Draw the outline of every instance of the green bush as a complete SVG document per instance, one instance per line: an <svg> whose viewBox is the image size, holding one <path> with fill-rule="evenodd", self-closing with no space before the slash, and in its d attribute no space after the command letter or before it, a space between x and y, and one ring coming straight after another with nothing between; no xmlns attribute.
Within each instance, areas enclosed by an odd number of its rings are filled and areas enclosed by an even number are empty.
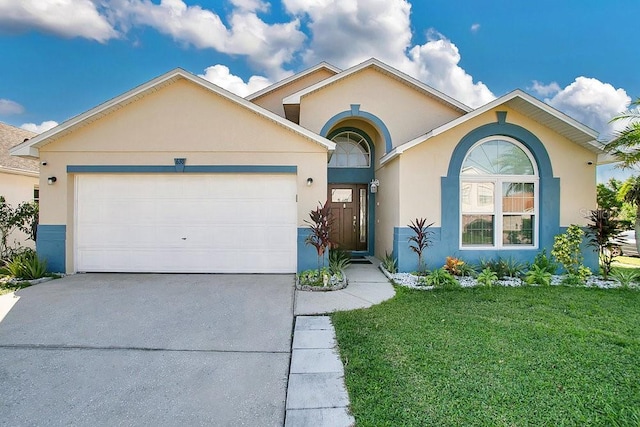
<svg viewBox="0 0 640 427"><path fill-rule="evenodd" d="M421 284L438 288L448 289L453 288L459 288L460 285L456 278L448 272L443 268L432 270L427 276L420 277L419 284Z"/></svg>
<svg viewBox="0 0 640 427"><path fill-rule="evenodd" d="M27 251L14 257L10 260L5 262L5 268L8 273L15 278L31 280L40 278L46 276L46 261L40 259L34 251Z"/></svg>
<svg viewBox="0 0 640 427"><path fill-rule="evenodd" d="M529 285L533 285L550 286L551 284L552 274L543 266L534 263L529 271L525 275L524 282Z"/></svg>
<svg viewBox="0 0 640 427"><path fill-rule="evenodd" d="M634 269L614 268L611 272L611 276L618 281L623 288L627 289L632 282L637 282L640 278L640 271Z"/></svg>
<svg viewBox="0 0 640 427"><path fill-rule="evenodd" d="M329 250L329 269L332 274L340 273L350 265L351 261L351 253L342 249L337 248L333 248Z"/></svg>
<svg viewBox="0 0 640 427"><path fill-rule="evenodd" d="M564 268L568 274L578 276L583 283L591 274L591 271L582 264L583 260L582 252L580 247L585 233L579 226L573 224L568 227L566 232L555 236L552 254Z"/></svg>
<svg viewBox="0 0 640 427"><path fill-rule="evenodd" d="M298 274L298 280L301 285L317 286L321 287L324 286L324 278L326 274L327 280L327 286L331 286L335 285L339 282L342 281L343 277L341 272L332 273L329 268L324 267L319 270L313 269L304 271Z"/></svg>
<svg viewBox="0 0 640 427"><path fill-rule="evenodd" d="M558 268L558 264L554 261L552 257L548 256L545 249L544 249L538 253L534 259L532 266L538 266L538 268L547 272L551 274L551 275L555 274Z"/></svg>
<svg viewBox="0 0 640 427"><path fill-rule="evenodd" d="M485 268L480 272L476 278L478 285L491 288L498 280L498 275L494 271L489 268Z"/></svg>
<svg viewBox="0 0 640 427"><path fill-rule="evenodd" d="M393 251L390 255L389 253L385 251L385 255L381 263L382 267L388 272L392 274L398 273L397 272L397 260L394 256Z"/></svg>

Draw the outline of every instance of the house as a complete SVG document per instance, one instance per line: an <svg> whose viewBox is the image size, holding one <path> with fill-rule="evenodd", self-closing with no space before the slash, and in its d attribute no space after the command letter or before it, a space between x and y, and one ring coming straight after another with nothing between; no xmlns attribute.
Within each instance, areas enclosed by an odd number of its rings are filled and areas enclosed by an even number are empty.
<svg viewBox="0 0 640 427"><path fill-rule="evenodd" d="M411 234L408 223L423 216L432 224L432 243L425 256L429 268L441 267L448 255L471 262L498 257L532 260L541 249L551 250L554 236L573 224L585 225L585 213L596 206L596 165L602 152L596 132L518 89L475 110L374 58L345 71L324 62L243 99L181 69L173 70L21 144L11 151L15 155L41 159L41 213L37 249L53 269L69 272L96 271L291 273L318 265L314 248L306 245L309 212L328 199L333 213L333 237L343 249L380 257L393 250L402 271L415 270L418 259L406 243ZM597 266L595 254L587 252L587 264Z"/></svg>
<svg viewBox="0 0 640 427"><path fill-rule="evenodd" d="M39 196L39 164L37 160L12 156L8 153L11 148L35 136L35 133L0 122L0 196L4 197L7 204L14 208L24 202L37 201ZM8 236L7 244L13 248L17 245L34 248L34 244L25 233L17 230Z"/></svg>

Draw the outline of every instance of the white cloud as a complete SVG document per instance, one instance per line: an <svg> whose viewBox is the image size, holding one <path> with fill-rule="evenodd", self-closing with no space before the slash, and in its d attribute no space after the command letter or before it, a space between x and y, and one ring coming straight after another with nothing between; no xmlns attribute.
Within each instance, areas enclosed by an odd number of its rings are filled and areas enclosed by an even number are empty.
<svg viewBox="0 0 640 427"><path fill-rule="evenodd" d="M229 29L223 22L219 15L213 11L197 6L189 6L182 0L162 0L158 5L148 0L117 0L118 7L112 11L113 19L119 20L125 28L131 25L146 25L172 37L177 41L192 45L200 49L211 48L223 53L237 55L245 55L252 65L266 72L267 76L280 79L290 74L283 69L283 65L292 60L295 53L302 45L306 35L299 30L299 23L297 19L284 23L269 24L260 19L254 11L266 9L266 4L255 0L234 0L235 9L228 18Z"/></svg>
<svg viewBox="0 0 640 427"><path fill-rule="evenodd" d="M266 78L261 76L253 76L245 83L241 78L230 73L229 68L223 65L218 64L205 69L205 74L199 76L221 87L242 97L244 97L272 84L273 83Z"/></svg>
<svg viewBox="0 0 640 427"><path fill-rule="evenodd" d="M307 50L302 55L308 66L325 60L343 69L373 57L392 64L397 64L406 61L405 51L411 42L410 17L409 19L411 5L406 0L369 0L365 2L354 0L283 0L288 11L304 19L308 19L308 26L313 35Z"/></svg>
<svg viewBox="0 0 640 427"><path fill-rule="evenodd" d="M412 48L409 53L414 69L413 74L419 79L450 96L474 108L485 104L493 100L495 96L483 82L474 83L473 77L458 65L461 57L457 46L436 31L429 31L427 43Z"/></svg>
<svg viewBox="0 0 640 427"><path fill-rule="evenodd" d="M266 12L269 8L269 4L265 3L260 0L230 0L233 5L242 10L249 11L257 11Z"/></svg>
<svg viewBox="0 0 640 427"><path fill-rule="evenodd" d="M30 123L25 123L20 126L20 128L39 134L51 129L57 126L59 124L55 121L44 121L40 124Z"/></svg>
<svg viewBox="0 0 640 427"><path fill-rule="evenodd" d="M615 130L624 125L623 123L609 124L610 119L623 111L629 106L631 99L624 89L616 89L610 84L602 82L594 78L578 77L575 81L560 91L551 98L544 101L550 105L584 124L601 133L600 140L607 140Z"/></svg>
<svg viewBox="0 0 640 427"><path fill-rule="evenodd" d="M554 81L546 85L534 79L532 86L527 88L540 96L547 97L558 93L561 89L558 83Z"/></svg>
<svg viewBox="0 0 640 427"><path fill-rule="evenodd" d="M370 0L366 2L354 0L282 0L288 11L300 17L309 27L313 35L308 48L302 55L308 66L323 60L343 68L347 68L370 58L375 57L453 97L462 102L474 107L482 105L496 98L482 82L474 83L472 76L459 66L460 56L457 46L436 31L429 31L427 44L411 46L412 35L410 17L411 6L407 0Z"/></svg>
<svg viewBox="0 0 640 427"><path fill-rule="evenodd" d="M14 101L7 99L0 99L0 115L11 115L22 114L24 111L24 107L18 103Z"/></svg>
<svg viewBox="0 0 640 427"><path fill-rule="evenodd" d="M475 33L479 31L481 26L479 23L473 23L470 28L471 32Z"/></svg>
<svg viewBox="0 0 640 427"><path fill-rule="evenodd" d="M90 0L0 0L0 27L4 32L17 33L32 29L55 34L64 37L81 37L94 40L103 43L110 39L118 37L118 33L108 21L98 10L95 3Z"/></svg>

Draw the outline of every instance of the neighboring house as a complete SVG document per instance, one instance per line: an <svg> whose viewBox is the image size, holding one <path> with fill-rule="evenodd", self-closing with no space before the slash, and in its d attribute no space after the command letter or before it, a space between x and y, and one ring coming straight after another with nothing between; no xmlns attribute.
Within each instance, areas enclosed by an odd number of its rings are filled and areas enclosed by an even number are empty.
<svg viewBox="0 0 640 427"><path fill-rule="evenodd" d="M334 217L333 235L341 247L362 254L381 256L393 250L401 270L415 270L418 257L408 248L409 222L421 216L434 223L432 245L425 254L429 268L443 266L446 256L457 256L471 263L500 256L529 261L543 248L550 250L555 236L571 224L586 225L585 212L596 207L596 164L602 151L596 132L518 89L475 110L375 59L342 71L324 62L243 99L181 69L173 70L54 128L13 149L11 154L41 159L41 209L37 251L49 260L49 267L70 273L80 271L212 272L291 273L318 265L314 248L305 244L309 212L328 198ZM598 259L587 252L587 263L595 268Z"/></svg>
<svg viewBox="0 0 640 427"><path fill-rule="evenodd" d="M35 136L35 133L0 122L0 194L11 207L15 208L23 202L30 202L38 199L39 185L38 173L39 161L31 159L16 157L9 154L11 148ZM21 246L34 247L34 242L28 239L27 234L17 230L8 237L7 244L12 247Z"/></svg>

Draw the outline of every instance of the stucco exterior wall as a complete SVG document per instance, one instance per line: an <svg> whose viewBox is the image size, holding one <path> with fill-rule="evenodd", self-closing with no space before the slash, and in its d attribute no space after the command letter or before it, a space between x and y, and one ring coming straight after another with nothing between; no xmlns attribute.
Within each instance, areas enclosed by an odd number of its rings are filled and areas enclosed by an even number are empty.
<svg viewBox="0 0 640 427"><path fill-rule="evenodd" d="M360 110L374 115L382 121L389 130L394 147L410 140L436 127L460 116L460 113L426 96L417 90L391 77L373 69L366 69L342 79L317 91L302 97L300 108L300 125L318 134L325 124L336 114L349 110L352 104L360 104Z"/></svg>
<svg viewBox="0 0 640 427"><path fill-rule="evenodd" d="M596 208L596 178L595 167L597 155L557 134L550 129L526 117L511 109L501 106L420 144L404 152L400 158L401 165L400 186L403 190L400 200L399 226L404 226L417 217L425 217L437 227L441 224L441 201L443 197L459 197L459 195L441 194L440 178L446 175L452 153L459 141L469 132L485 124L496 122L496 111L507 111L507 123L511 123L524 127L536 135L544 145L551 160L554 177L560 178L560 226L567 226L573 224L586 225L585 217L588 210Z"/></svg>
<svg viewBox="0 0 640 427"><path fill-rule="evenodd" d="M400 161L394 160L375 170L375 174L380 183L378 191L375 195L375 226L376 230L375 237L375 256L382 259L387 251L390 255L393 250L393 236L394 228L399 220L399 212L400 196L403 191L399 184L400 166Z"/></svg>
<svg viewBox="0 0 640 427"><path fill-rule="evenodd" d="M0 172L0 196L4 197L6 202L14 209L23 202L29 202L33 201L34 191L34 187L38 185L39 181L39 177L12 173ZM36 243L28 239L26 234L18 229L8 236L7 242L9 246L15 247L16 245L34 248Z"/></svg>
<svg viewBox="0 0 640 427"><path fill-rule="evenodd" d="M323 68L315 71L278 88L263 95L251 100L251 102L277 114L282 117L285 117L285 114L282 101L284 98L292 94L330 77L336 74L331 71Z"/></svg>
<svg viewBox="0 0 640 427"><path fill-rule="evenodd" d="M66 225L66 271L73 271L74 174L67 173L67 165L94 165L174 165L174 158L186 158L186 165L272 165L297 167L298 197L298 223L302 228L310 210L316 207L318 201L326 199L327 167L327 152L326 148L272 121L189 82L180 80L47 145L40 149L40 159L48 164L41 169L41 224ZM46 178L55 175L58 181L53 185L46 185ZM313 178L314 184L307 187L307 178Z"/></svg>

